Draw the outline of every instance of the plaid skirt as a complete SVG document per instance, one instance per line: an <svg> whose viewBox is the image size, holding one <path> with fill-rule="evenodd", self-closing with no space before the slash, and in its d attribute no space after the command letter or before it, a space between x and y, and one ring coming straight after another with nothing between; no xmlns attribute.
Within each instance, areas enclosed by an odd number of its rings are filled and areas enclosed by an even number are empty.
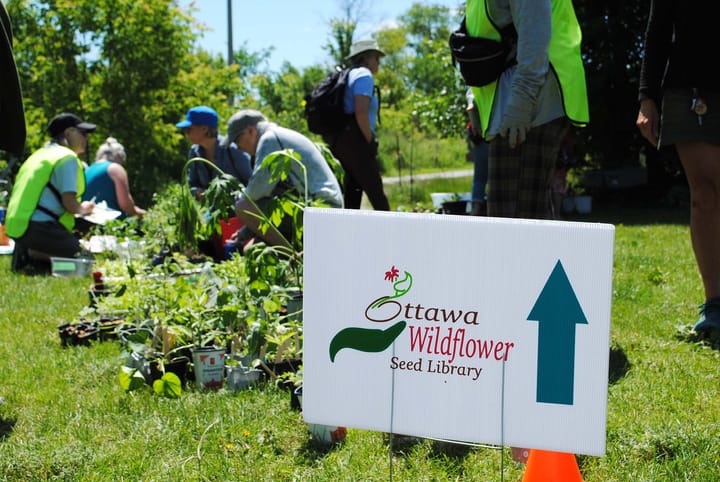
<svg viewBox="0 0 720 482"><path fill-rule="evenodd" d="M498 136L489 143L489 170L487 204L488 216L533 219L551 219L549 192L561 143L569 128L569 121L564 116L529 130L526 141L513 149L509 145L507 138Z"/></svg>

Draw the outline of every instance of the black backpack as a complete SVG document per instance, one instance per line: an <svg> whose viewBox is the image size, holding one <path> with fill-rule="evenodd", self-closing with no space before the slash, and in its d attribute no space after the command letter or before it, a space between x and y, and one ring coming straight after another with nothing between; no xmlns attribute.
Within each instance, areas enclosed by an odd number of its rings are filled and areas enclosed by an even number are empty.
<svg viewBox="0 0 720 482"><path fill-rule="evenodd" d="M343 111L344 96L348 78L349 68L337 67L305 97L305 116L310 132L324 136L333 136L344 127L349 116Z"/></svg>
<svg viewBox="0 0 720 482"><path fill-rule="evenodd" d="M449 44L452 57L453 65L459 64L461 74L467 85L480 87L491 83L498 79L507 68L516 63L516 58L507 59L517 40L517 34L512 23L500 30L501 37L500 41L489 39L469 36L466 29L466 21L464 17L459 29L451 33Z"/></svg>

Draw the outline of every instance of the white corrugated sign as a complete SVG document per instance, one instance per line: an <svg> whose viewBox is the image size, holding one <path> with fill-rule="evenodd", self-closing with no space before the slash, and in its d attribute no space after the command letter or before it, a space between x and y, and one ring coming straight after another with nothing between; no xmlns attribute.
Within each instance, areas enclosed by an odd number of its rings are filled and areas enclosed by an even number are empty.
<svg viewBox="0 0 720 482"><path fill-rule="evenodd" d="M604 224L308 208L305 214L304 293L304 368L303 409L305 421L426 437L506 445L603 456L605 445L614 227Z"/></svg>

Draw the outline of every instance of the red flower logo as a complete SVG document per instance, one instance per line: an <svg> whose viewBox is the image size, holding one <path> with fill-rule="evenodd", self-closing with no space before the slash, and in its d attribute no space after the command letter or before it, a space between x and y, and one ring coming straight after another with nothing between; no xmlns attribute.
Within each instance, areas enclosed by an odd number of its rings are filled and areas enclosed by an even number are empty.
<svg viewBox="0 0 720 482"><path fill-rule="evenodd" d="M384 279L393 282L399 277L399 270L393 265L389 271L386 271Z"/></svg>

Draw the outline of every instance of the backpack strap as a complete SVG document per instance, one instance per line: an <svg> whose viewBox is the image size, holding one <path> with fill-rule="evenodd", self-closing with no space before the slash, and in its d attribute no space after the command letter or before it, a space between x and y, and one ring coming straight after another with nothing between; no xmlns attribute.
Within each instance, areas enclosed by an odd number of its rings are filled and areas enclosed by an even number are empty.
<svg viewBox="0 0 720 482"><path fill-rule="evenodd" d="M378 125L382 124L381 123L381 92L378 86L374 84L373 90L378 100L377 122Z"/></svg>
<svg viewBox="0 0 720 482"><path fill-rule="evenodd" d="M57 221L59 221L60 217L59 215L47 208L39 204L36 207L36 209L48 215ZM57 199L62 206L62 198L61 194L57 188L49 181L46 186L54 195Z"/></svg>
<svg viewBox="0 0 720 482"><path fill-rule="evenodd" d="M515 28L513 23L511 23L502 28L498 28L492 18L488 17L489 21L495 28L499 33L501 37L501 41L506 42L516 42L518 37L517 32ZM462 21L459 28L456 32L468 35L466 25L466 17L463 17Z"/></svg>

